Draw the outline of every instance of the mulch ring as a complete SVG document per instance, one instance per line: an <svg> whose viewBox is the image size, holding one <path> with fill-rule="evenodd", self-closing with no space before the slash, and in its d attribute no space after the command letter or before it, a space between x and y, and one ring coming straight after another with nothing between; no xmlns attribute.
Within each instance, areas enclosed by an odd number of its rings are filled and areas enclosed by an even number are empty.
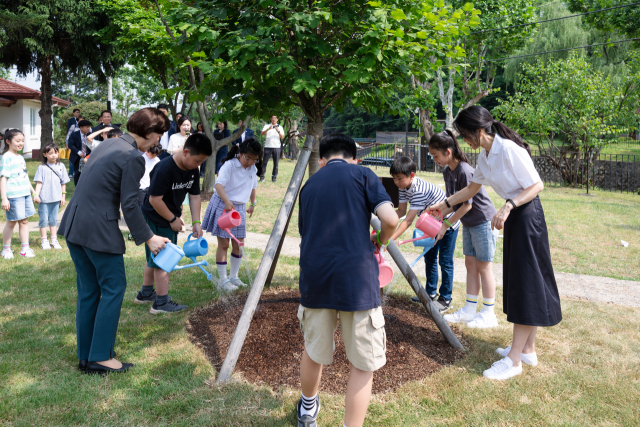
<svg viewBox="0 0 640 427"><path fill-rule="evenodd" d="M299 390L299 364L304 345L297 315L300 295L297 290L269 289L262 296L256 310L235 370L242 373L245 379L255 384L268 384L274 391L285 385ZM387 364L374 374L373 393L383 393L393 391L402 384L423 378L463 357L464 353L449 346L421 305L411 303L408 297L390 296L384 299L383 308L387 338ZM226 354L247 297L246 293L231 296L197 311L188 319L186 327L194 343L202 349L212 364L219 369ZM336 332L336 348L333 364L324 367L320 387L323 392L342 395L345 391L350 370L339 327ZM460 339L460 332L454 326L454 331ZM470 345L465 339L462 345Z"/></svg>

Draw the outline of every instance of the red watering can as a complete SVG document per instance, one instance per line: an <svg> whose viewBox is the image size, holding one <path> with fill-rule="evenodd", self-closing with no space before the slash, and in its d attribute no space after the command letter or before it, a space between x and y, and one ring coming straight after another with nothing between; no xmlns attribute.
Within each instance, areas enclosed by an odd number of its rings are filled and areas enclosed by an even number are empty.
<svg viewBox="0 0 640 427"><path fill-rule="evenodd" d="M219 217L218 222L218 226L226 231L240 246L244 246L244 243L239 241L231 232L231 228L234 228L240 225L242 221L241 216L235 209L224 213Z"/></svg>
<svg viewBox="0 0 640 427"><path fill-rule="evenodd" d="M440 230L442 225L443 217L441 213L437 211L440 217L440 222L435 218L428 212L424 212L418 219L416 223L416 228L420 230L424 233L423 236L418 237L413 239L403 241L398 243L397 246L407 243L427 238L433 238L437 235Z"/></svg>

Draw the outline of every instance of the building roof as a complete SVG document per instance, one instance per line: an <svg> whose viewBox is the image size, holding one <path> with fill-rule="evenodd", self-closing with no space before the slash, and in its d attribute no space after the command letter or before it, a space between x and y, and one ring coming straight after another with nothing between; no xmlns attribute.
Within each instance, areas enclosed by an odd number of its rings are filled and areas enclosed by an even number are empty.
<svg viewBox="0 0 640 427"><path fill-rule="evenodd" d="M18 84L5 79L0 78L0 106L4 106L8 107L20 99L30 99L39 100L41 92ZM65 107L71 105L71 102L57 97L52 97L52 101L53 105L57 105Z"/></svg>

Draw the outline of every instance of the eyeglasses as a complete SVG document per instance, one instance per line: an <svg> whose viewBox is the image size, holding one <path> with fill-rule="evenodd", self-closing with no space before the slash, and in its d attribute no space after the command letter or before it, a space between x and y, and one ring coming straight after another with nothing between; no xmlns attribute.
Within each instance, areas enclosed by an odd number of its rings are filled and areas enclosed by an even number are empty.
<svg viewBox="0 0 640 427"><path fill-rule="evenodd" d="M250 164L254 164L259 160L257 159L251 159L249 158L244 154L241 155L244 157L245 161L249 163Z"/></svg>

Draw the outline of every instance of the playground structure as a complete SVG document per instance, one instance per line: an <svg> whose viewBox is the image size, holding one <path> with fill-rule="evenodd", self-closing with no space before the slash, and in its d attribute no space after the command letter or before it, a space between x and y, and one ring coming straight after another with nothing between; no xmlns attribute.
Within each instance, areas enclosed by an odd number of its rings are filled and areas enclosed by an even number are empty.
<svg viewBox="0 0 640 427"><path fill-rule="evenodd" d="M262 292L265 285L271 282L288 227L310 157L313 146L319 144L314 135L308 135L302 149L266 247L244 307L217 379L218 384L226 383L230 378L234 370ZM391 240L387 250L418 297L429 315L434 321L448 343L454 348L463 349L462 345L431 300L428 296L425 289L395 244ZM374 216L370 222L376 232L380 230L380 221Z"/></svg>

